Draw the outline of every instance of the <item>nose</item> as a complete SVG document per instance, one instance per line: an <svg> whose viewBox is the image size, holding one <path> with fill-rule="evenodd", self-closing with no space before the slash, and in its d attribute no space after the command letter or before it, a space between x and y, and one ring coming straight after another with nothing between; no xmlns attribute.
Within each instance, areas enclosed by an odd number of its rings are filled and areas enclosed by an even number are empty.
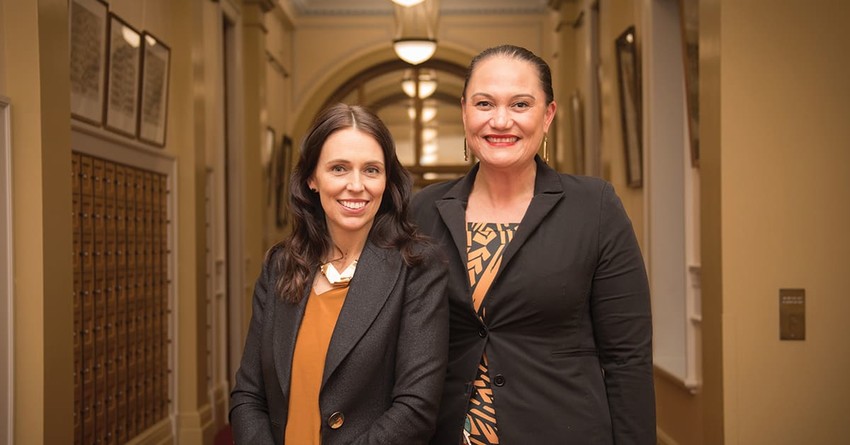
<svg viewBox="0 0 850 445"><path fill-rule="evenodd" d="M490 125L494 128L505 128L509 126L510 120L508 110L504 107L497 107L494 112L494 114L491 119Z"/></svg>
<svg viewBox="0 0 850 445"><path fill-rule="evenodd" d="M351 192L361 192L364 188L362 180L360 173L355 171L352 175L347 185L346 189Z"/></svg>

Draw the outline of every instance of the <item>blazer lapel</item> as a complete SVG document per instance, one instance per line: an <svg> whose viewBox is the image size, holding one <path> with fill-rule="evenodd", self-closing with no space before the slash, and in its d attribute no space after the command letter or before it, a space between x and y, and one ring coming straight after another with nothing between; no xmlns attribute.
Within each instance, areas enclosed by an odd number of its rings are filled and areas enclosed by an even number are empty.
<svg viewBox="0 0 850 445"><path fill-rule="evenodd" d="M504 252L500 268L493 281L496 281L522 246L564 195L563 187L558 173L547 165L537 155L536 159L537 167L534 195L516 233ZM477 163L470 172L444 195L442 199L436 202L437 208L454 241L462 262L466 262L466 241L465 210L479 166ZM468 304L474 313L471 295L467 295ZM481 304L485 304L489 298L485 297Z"/></svg>
<svg viewBox="0 0 850 445"><path fill-rule="evenodd" d="M465 264L467 256L467 246L465 222L465 203L455 199L445 200L436 202L437 208L454 242L457 252L462 264Z"/></svg>
<svg viewBox="0 0 850 445"><path fill-rule="evenodd" d="M516 233L503 254L502 262L494 280L497 280L499 276L529 237L542 222L564 195L563 187L558 173L546 165L538 156L536 160L537 166L534 195ZM479 167L477 163L471 171L445 194L442 199L436 202L436 206L444 223L452 237L462 264L466 263L466 225L465 210ZM473 313L472 296L468 294L466 299ZM486 303L486 296L482 304Z"/></svg>
<svg viewBox="0 0 850 445"><path fill-rule="evenodd" d="M466 176L459 181L439 200L435 204L442 220L454 242L457 252L457 258L462 267L467 268L467 236L465 210L479 166L477 162ZM465 288L466 292L456 297L463 299L461 303L467 306L469 313L473 318L477 318L473 304L468 273L464 274L466 284ZM449 293L452 299L453 294Z"/></svg>
<svg viewBox="0 0 850 445"><path fill-rule="evenodd" d="M388 255L386 251L368 242L358 262L356 271L351 283L336 324L327 353L322 382L322 387L361 338L377 316L395 286L402 264L401 255Z"/></svg>
<svg viewBox="0 0 850 445"><path fill-rule="evenodd" d="M461 264L466 264L467 252L466 220L465 213L469 195L473 186L475 177L480 165L476 163L470 172L447 192L441 199L436 202L436 206L443 221L455 244Z"/></svg>
<svg viewBox="0 0 850 445"><path fill-rule="evenodd" d="M522 246L564 195L563 187L558 173L546 165L540 158L536 156L537 168L534 196L513 238L504 252L501 266L497 276L506 268L511 260Z"/></svg>
<svg viewBox="0 0 850 445"><path fill-rule="evenodd" d="M288 399L290 385L292 362L297 335L301 323L312 286L308 286L301 301L296 305L284 301L280 298L275 297L275 303L273 336L274 363L284 400ZM312 284L314 276L307 282Z"/></svg>

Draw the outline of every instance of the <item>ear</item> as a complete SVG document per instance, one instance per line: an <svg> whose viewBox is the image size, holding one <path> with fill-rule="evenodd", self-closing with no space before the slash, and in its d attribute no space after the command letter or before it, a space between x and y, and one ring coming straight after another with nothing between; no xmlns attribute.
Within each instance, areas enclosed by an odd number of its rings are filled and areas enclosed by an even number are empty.
<svg viewBox="0 0 850 445"><path fill-rule="evenodd" d="M461 97L460 101L461 109L462 123L465 128L466 122L466 102L464 97Z"/></svg>
<svg viewBox="0 0 850 445"><path fill-rule="evenodd" d="M307 181L308 188L312 190L318 190L318 189L315 178L311 176Z"/></svg>
<svg viewBox="0 0 850 445"><path fill-rule="evenodd" d="M554 118L557 108L557 103L553 100L547 107L544 118L545 122L544 127L544 132L548 132L550 126Z"/></svg>

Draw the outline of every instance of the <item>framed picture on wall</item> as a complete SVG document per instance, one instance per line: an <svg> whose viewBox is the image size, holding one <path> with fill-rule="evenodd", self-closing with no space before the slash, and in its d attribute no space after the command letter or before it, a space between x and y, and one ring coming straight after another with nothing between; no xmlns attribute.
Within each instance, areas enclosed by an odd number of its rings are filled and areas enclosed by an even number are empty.
<svg viewBox="0 0 850 445"><path fill-rule="evenodd" d="M699 9L697 0L680 0L680 7L685 77L688 126L690 144L691 162L692 167L698 167L700 158L699 117Z"/></svg>
<svg viewBox="0 0 850 445"><path fill-rule="evenodd" d="M73 117L100 126L103 121L103 112L106 58L108 5L100 0L69 0L70 72L71 94L71 112Z"/></svg>
<svg viewBox="0 0 850 445"><path fill-rule="evenodd" d="M637 60L635 27L630 26L615 40L618 71L618 80L623 140L625 155L627 186L637 188L642 186L642 158L640 81Z"/></svg>
<svg viewBox="0 0 850 445"><path fill-rule="evenodd" d="M150 33L144 32L141 39L142 53L142 65L138 135L140 140L160 146L165 146L167 119L170 61L170 48Z"/></svg>
<svg viewBox="0 0 850 445"><path fill-rule="evenodd" d="M135 137L137 132L139 79L141 62L141 34L117 16L110 12L109 19L109 42L105 116L105 126L109 129L128 136Z"/></svg>

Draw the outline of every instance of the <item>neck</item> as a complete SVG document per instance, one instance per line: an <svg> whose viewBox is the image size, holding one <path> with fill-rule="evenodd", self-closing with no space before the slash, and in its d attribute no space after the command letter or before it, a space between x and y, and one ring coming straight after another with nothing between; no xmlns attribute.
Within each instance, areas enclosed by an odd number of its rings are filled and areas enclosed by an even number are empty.
<svg viewBox="0 0 850 445"><path fill-rule="evenodd" d="M331 251L326 254L323 262L333 262L336 268L341 270L351 264L354 260L358 259L366 243L369 228L365 228L360 234L360 232L353 234L347 233L343 235L331 233L332 246Z"/></svg>
<svg viewBox="0 0 850 445"><path fill-rule="evenodd" d="M487 200L494 205L509 204L518 200L530 200L533 195L537 167L535 162L531 162L521 168L495 169L481 164L474 183L472 193L478 195L478 198Z"/></svg>

